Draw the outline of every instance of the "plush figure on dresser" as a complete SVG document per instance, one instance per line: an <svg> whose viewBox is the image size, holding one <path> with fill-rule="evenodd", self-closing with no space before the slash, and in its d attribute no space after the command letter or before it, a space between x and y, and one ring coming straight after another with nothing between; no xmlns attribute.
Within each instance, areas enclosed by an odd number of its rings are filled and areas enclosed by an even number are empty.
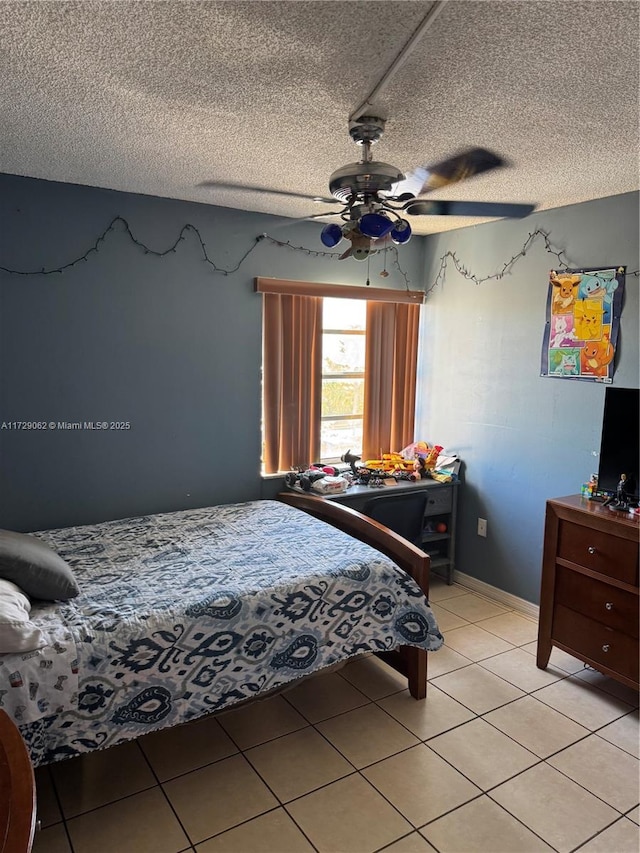
<svg viewBox="0 0 640 853"><path fill-rule="evenodd" d="M569 314L573 312L573 307L577 297L578 289L582 276L575 274L567 275L552 274L550 281L554 289L552 303L552 314Z"/></svg>

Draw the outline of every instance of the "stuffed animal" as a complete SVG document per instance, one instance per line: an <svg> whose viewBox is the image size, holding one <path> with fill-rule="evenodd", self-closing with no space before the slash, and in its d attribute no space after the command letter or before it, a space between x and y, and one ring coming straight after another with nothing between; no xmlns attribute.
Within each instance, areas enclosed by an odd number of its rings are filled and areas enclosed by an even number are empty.
<svg viewBox="0 0 640 853"><path fill-rule="evenodd" d="M344 231L344 236L351 241L351 246L340 256L340 260L351 257L358 261L365 261L369 255L376 252L376 248L372 248L372 239L361 232L356 223L353 223L354 227Z"/></svg>

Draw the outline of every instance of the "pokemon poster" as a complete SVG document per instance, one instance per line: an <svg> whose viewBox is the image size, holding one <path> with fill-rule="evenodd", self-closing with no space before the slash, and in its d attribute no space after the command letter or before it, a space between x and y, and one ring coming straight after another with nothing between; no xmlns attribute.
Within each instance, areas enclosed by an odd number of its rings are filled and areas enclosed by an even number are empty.
<svg viewBox="0 0 640 853"><path fill-rule="evenodd" d="M542 353L541 375L545 376L595 381L607 383L612 381L615 367L614 360L622 308L626 267L550 271L546 315L546 322Z"/></svg>

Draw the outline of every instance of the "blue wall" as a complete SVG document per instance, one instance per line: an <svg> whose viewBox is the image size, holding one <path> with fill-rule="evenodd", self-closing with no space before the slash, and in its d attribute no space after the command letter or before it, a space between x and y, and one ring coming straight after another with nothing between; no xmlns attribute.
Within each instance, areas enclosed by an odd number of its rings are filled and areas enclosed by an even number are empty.
<svg viewBox="0 0 640 853"><path fill-rule="evenodd" d="M0 421L131 421L131 431L0 431L0 528L32 530L253 498L269 493L260 481L261 298L252 291L255 275L364 285L367 265L318 258L261 242L233 276L215 273L203 262L196 235L188 235L175 254L159 259L149 256L120 232L110 234L98 254L64 274L20 276L0 272ZM459 452L466 464L466 484L460 491L458 570L533 602L538 600L544 504L548 497L574 493L597 467L604 388L597 384L539 377L548 270L557 263L539 239L506 279L477 286L465 280L449 265L444 284L432 289L423 312L418 383L417 436ZM84 253L115 215L125 216L138 239L160 250L172 244L186 221L199 227L211 257L222 267L234 267L261 232L321 251L318 225L209 206L0 175L0 266L27 270L60 265ZM499 222L411 241L399 254L414 288L431 288L443 253L454 249L467 268L480 276L492 273L519 250L534 227L544 227L576 266L626 264L631 271L638 268L638 195L630 194L536 214L522 222ZM628 277L615 384L638 387L638 277ZM405 287L397 272L381 280L379 258L371 263L372 285ZM488 518L488 539L476 536L477 516Z"/></svg>
<svg viewBox="0 0 640 853"><path fill-rule="evenodd" d="M540 236L505 279L476 285L460 276L449 261L445 281L429 292L422 318L417 436L459 452L465 463L465 485L460 494L457 568L462 572L532 602L538 602L545 501L553 497L577 493L597 468L605 388L600 384L539 376L549 270L559 265L556 257L546 252ZM431 290L444 253L454 250L465 268L481 278L496 272L523 247L529 233L540 227L549 232L553 245L564 249L575 267L626 265L629 272L639 269L638 193L632 193L539 213L521 221L504 221L432 236L426 242L425 290ZM614 385L638 388L639 370L638 325L638 277L627 276ZM488 519L488 538L477 537L477 517Z"/></svg>
<svg viewBox="0 0 640 853"><path fill-rule="evenodd" d="M175 253L162 259L147 255L119 230L109 235L97 254L63 274L20 276L0 272L0 421L130 421L130 431L0 431L0 528L32 530L261 497L260 468L261 297L253 292L253 278L259 276L364 285L367 264L320 258L261 242L233 276L216 273L204 262L195 234L188 235ZM261 232L320 251L319 225L203 205L10 176L0 174L0 266L30 270L59 266L83 254L117 214L127 219L136 238L158 251L170 246L188 221L201 231L209 254L220 267L234 267ZM424 240L415 240L401 250L401 260L415 289L421 286ZM391 264L389 278L380 280L381 260L371 260L371 286L406 287Z"/></svg>

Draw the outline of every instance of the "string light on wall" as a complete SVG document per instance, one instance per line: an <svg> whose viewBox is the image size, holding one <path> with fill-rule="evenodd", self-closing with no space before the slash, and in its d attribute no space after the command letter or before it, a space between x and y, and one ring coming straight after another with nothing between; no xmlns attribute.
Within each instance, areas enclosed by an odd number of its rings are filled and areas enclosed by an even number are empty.
<svg viewBox="0 0 640 853"><path fill-rule="evenodd" d="M42 268L35 270L17 270L0 264L0 271L13 275L23 276L60 274L88 260L93 255L98 253L107 236L120 226L131 242L143 250L145 254L160 258L176 252L178 245L191 233L199 242L203 259L211 268L213 272L228 276L236 272L261 242L266 241L275 246L304 254L311 257L321 257L333 260L342 258L342 253L310 249L277 239L265 233L258 235L236 264L228 269L218 266L209 255L203 238L198 228L189 223L183 226L173 244L164 250L154 249L135 237L126 219L117 215L85 252L74 259L58 267ZM440 265L434 281L425 291L427 295L444 282L448 260L452 261L457 271L462 277L479 285L492 280L500 280L509 273L518 260L525 256L538 236L543 236L546 251L556 257L560 268L566 268L571 265L564 249L553 248L549 233L540 228L529 234L521 250L504 263L499 271L481 278L466 268L454 251L448 251L440 259ZM383 268L379 274L383 278L388 277L387 262L389 253L398 274L403 280L406 288L410 289L409 275L401 268L396 245L377 250L383 261ZM639 277L640 270L636 270L626 275Z"/></svg>
<svg viewBox="0 0 640 853"><path fill-rule="evenodd" d="M500 280L510 273L516 262L525 256L538 236L542 236L545 244L545 250L557 258L559 267L568 268L572 265L564 249L555 249L551 243L549 233L541 229L537 229L529 234L521 250L504 263L501 269L497 272L481 278L468 270L462 263L454 251L448 251L440 259L440 265L435 278L431 286L425 290L426 295L430 293L444 281L448 260L451 259L458 273L464 278L480 285L492 280ZM626 274L637 278L640 274L640 269ZM567 258L566 262L563 257Z"/></svg>
<svg viewBox="0 0 640 853"><path fill-rule="evenodd" d="M71 261L54 268L43 267L36 270L16 270L0 264L0 271L15 275L27 276L38 275L45 276L59 274L89 260L92 255L98 253L102 244L111 232L117 232L117 226L120 226L131 242L142 249L146 254L161 258L176 252L178 245L190 234L194 234L199 243L204 261L211 267L212 271L227 276L237 272L245 261L261 242L265 240L276 246L304 253L309 256L333 259L340 259L342 253L308 249L301 246L294 246L288 241L277 240L265 233L256 236L253 242L234 267L227 269L218 266L209 255L203 238L198 228L188 222L182 227L177 238L172 245L162 251L154 249L135 237L126 219L121 216L116 216L85 252ZM395 265L408 290L411 281L400 265L396 247L388 247L382 251L392 253Z"/></svg>
<svg viewBox="0 0 640 853"><path fill-rule="evenodd" d="M211 266L213 271L226 276L236 272L262 239L266 235L261 235L255 238L254 243L241 258L234 268L228 269L218 267L208 254L205 243L198 229L194 226L188 223L182 227L176 240L171 246L164 250L159 251L151 248L135 237L126 219L120 216L116 216L88 250L78 257L58 267L48 269L44 267L38 270L30 270L26 271L13 269L0 265L0 270L15 275L49 275L60 273L88 260L91 255L98 252L101 245L109 234L116 231L116 226L120 224L133 244L143 249L144 253L160 258L175 252L179 243L183 241L188 233L194 234L199 242L202 252L204 261Z"/></svg>

